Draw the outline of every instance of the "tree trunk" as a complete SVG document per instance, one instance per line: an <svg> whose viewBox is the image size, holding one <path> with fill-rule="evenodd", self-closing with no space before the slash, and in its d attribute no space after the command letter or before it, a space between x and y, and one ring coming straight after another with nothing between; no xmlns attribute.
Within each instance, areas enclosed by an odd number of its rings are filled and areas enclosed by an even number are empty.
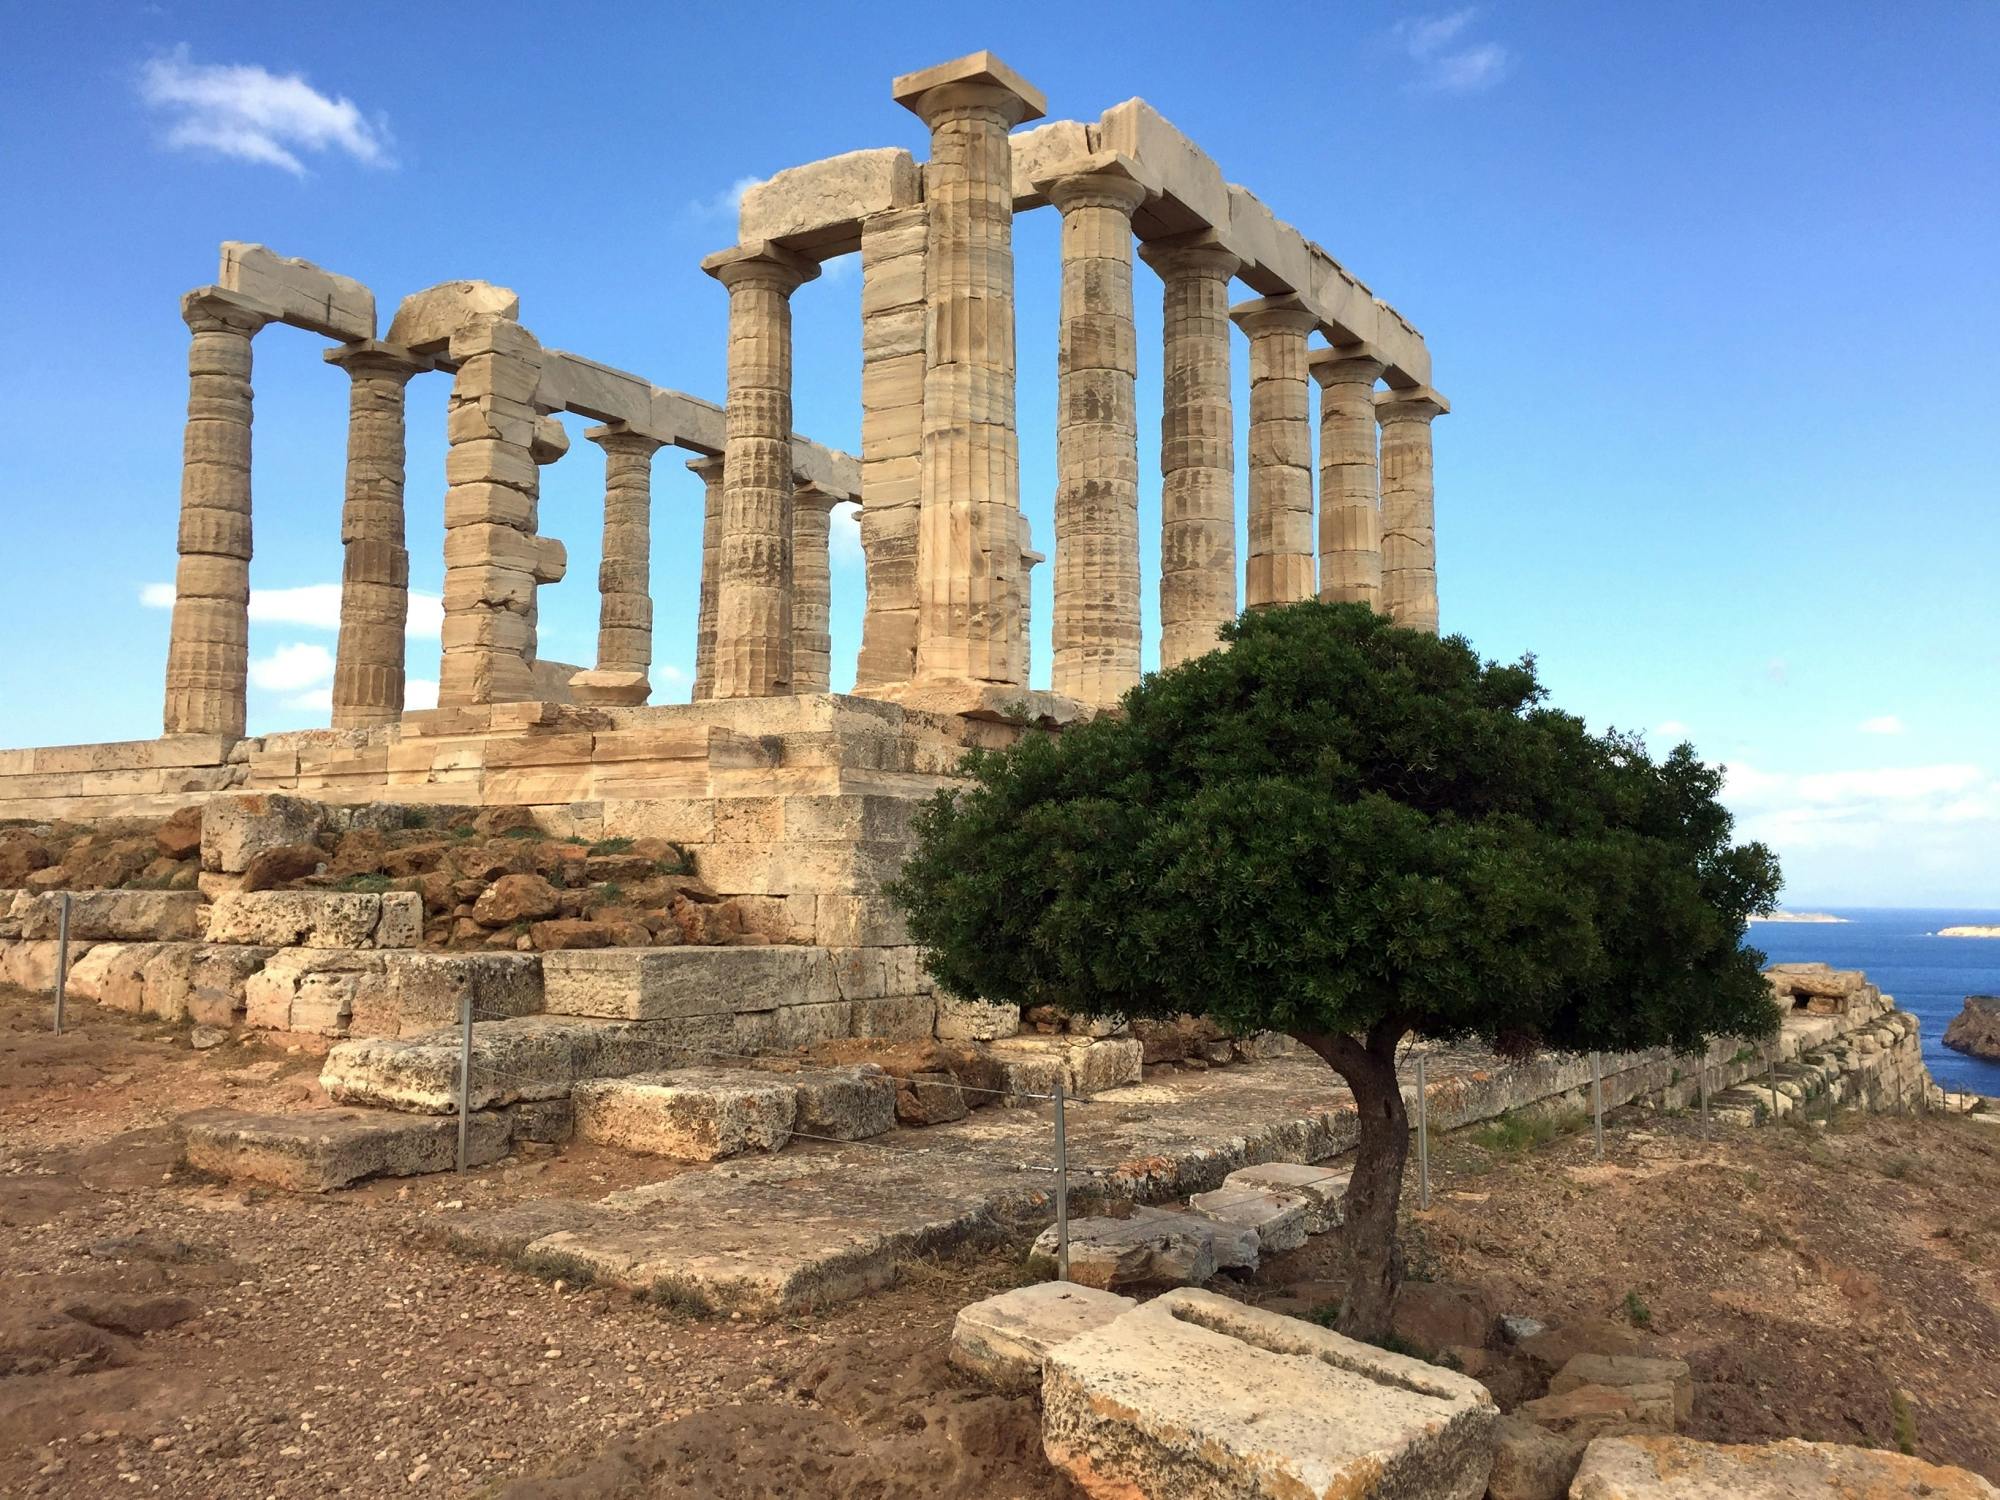
<svg viewBox="0 0 2000 1500"><path fill-rule="evenodd" d="M1397 1238L1398 1208L1409 1141L1408 1117L1396 1071L1395 1048L1403 1032L1385 1027L1372 1029L1366 1041L1342 1034L1301 1034L1296 1038L1320 1055L1348 1083L1357 1105L1359 1134L1351 1181L1345 1202L1344 1251L1347 1287L1335 1327L1340 1334L1375 1342L1388 1335L1403 1268Z"/></svg>

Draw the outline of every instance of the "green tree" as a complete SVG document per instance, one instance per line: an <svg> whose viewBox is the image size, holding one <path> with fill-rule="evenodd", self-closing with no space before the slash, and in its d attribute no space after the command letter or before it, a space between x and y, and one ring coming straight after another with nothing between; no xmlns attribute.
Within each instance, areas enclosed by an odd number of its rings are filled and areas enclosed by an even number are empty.
<svg viewBox="0 0 2000 1500"><path fill-rule="evenodd" d="M1768 1036L1777 1022L1756 952L1743 946L1748 917L1772 909L1781 879L1766 847L1731 844L1732 817L1716 800L1722 776L1683 745L1657 763L1636 736L1589 733L1580 719L1547 707L1532 663L1483 663L1466 642L1397 628L1362 606L1306 603L1247 614L1223 632L1229 647L1144 679L1114 715L967 758L964 786L941 793L918 814L916 849L893 888L936 981L955 993L1097 1015L1204 1014L1237 1031L1281 1030L1319 1054L1351 1087L1360 1123L1345 1238L1349 1287L1338 1326L1361 1338L1386 1332L1400 1275L1394 1231L1409 1134L1395 1057L1404 1038L1482 1042L1504 1053L1702 1047L1713 1036Z"/></svg>

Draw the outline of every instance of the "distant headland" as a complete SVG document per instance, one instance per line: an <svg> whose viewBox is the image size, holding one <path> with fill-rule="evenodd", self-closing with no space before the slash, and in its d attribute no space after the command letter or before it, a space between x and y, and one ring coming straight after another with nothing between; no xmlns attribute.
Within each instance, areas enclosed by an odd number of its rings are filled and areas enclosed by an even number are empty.
<svg viewBox="0 0 2000 1500"><path fill-rule="evenodd" d="M1843 924L1852 920L1828 913L1777 911L1765 916L1752 918L1753 921L1776 923L1832 924Z"/></svg>
<svg viewBox="0 0 2000 1500"><path fill-rule="evenodd" d="M1958 925L1941 928L1934 935L1942 937L2000 939L2000 925Z"/></svg>

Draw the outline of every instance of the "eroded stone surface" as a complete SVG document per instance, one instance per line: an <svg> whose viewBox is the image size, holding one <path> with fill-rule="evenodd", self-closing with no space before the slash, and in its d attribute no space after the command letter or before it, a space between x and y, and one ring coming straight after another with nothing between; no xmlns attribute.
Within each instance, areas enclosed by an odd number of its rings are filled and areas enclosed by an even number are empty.
<svg viewBox="0 0 2000 1500"><path fill-rule="evenodd" d="M455 1119L423 1117L357 1109L330 1109L289 1116L252 1114L214 1109L183 1117L184 1160L198 1170L302 1192L323 1192L374 1176L407 1176L452 1169L456 1163L458 1124ZM467 1120L467 1165L484 1165L506 1156L511 1133L505 1116L475 1111Z"/></svg>
<svg viewBox="0 0 2000 1500"><path fill-rule="evenodd" d="M1891 1496L1928 1496L1932 1500L2000 1500L2000 1488L1965 1470L1871 1449L1790 1439L1765 1445L1720 1445L1673 1437L1636 1435L1600 1438L1590 1443L1569 1493L1573 1500L1801 1500L1875 1500Z"/></svg>
<svg viewBox="0 0 2000 1500"><path fill-rule="evenodd" d="M1214 1229L1209 1222L1193 1215L1135 1213L1127 1218L1086 1217L1069 1221L1069 1278L1077 1284L1103 1290L1154 1285L1187 1285L1205 1282L1217 1271ZM1030 1254L1030 1266L1048 1273L1057 1266L1058 1236L1053 1225L1036 1238Z"/></svg>
<svg viewBox="0 0 2000 1500"><path fill-rule="evenodd" d="M475 1025L469 1095L472 1109L490 1108L521 1101L567 1097L575 1083L597 1078L616 1077L671 1067L686 1054L687 1030L620 1022L530 1016ZM331 1048L321 1078L330 1095L343 1102L377 1105L423 1113L446 1113L457 1109L460 1037L453 1030L404 1039L374 1037L348 1040Z"/></svg>
<svg viewBox="0 0 2000 1500"><path fill-rule="evenodd" d="M224 893L208 909L207 936L210 942L262 944L277 947L383 949L416 947L422 936L422 901L415 892L359 893L286 890Z"/></svg>
<svg viewBox="0 0 2000 1500"><path fill-rule="evenodd" d="M1069 1339L1105 1325L1137 1305L1131 1298L1069 1282L1051 1281L1009 1290L965 1307L957 1314L951 1340L950 1363L987 1385L1008 1392L1040 1389L1043 1360L1049 1349Z"/></svg>
<svg viewBox="0 0 2000 1500"><path fill-rule="evenodd" d="M1284 1195L1302 1198L1306 1204L1306 1231L1310 1234L1326 1233L1344 1221L1344 1200L1351 1178L1351 1170L1285 1162L1271 1162L1238 1169L1224 1179L1224 1188L1248 1187L1265 1189Z"/></svg>
<svg viewBox="0 0 2000 1500"><path fill-rule="evenodd" d="M1261 1251L1274 1253L1300 1248L1308 1238L1306 1200L1263 1188L1225 1183L1224 1187L1211 1192L1193 1195L1188 1202L1195 1213L1222 1224L1248 1229L1256 1234Z"/></svg>
<svg viewBox="0 0 2000 1500"><path fill-rule="evenodd" d="M840 999L832 963L825 949L799 946L685 947L666 948L575 950L548 953L543 956L544 1004L550 1014L654 1020L717 1017L836 1002Z"/></svg>
<svg viewBox="0 0 2000 1500"><path fill-rule="evenodd" d="M686 1161L712 1161L751 1151L776 1151L790 1139L799 1095L788 1077L719 1069L684 1069L580 1084L573 1090L576 1134L583 1139L614 1145L628 1151Z"/></svg>

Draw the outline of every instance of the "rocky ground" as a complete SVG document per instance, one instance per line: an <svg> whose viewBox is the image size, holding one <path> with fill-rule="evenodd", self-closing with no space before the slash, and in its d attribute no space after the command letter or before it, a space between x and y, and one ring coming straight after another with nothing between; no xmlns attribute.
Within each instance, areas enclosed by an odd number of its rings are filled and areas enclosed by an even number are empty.
<svg viewBox="0 0 2000 1500"><path fill-rule="evenodd" d="M463 1261L416 1235L423 1209L602 1191L673 1170L612 1153L572 1148L477 1173L304 1199L201 1182L177 1171L167 1122L180 1111L218 1104L293 1109L317 1102L316 1059L264 1041L191 1051L185 1030L85 1008L78 1033L51 1037L45 1000L0 993L0 1493L12 1495L665 1497L1073 1497L1040 1457L1034 1403L974 1389L944 1363L956 1308L1020 1278L1017 1259L991 1256L915 1267L892 1294L768 1327L691 1319L673 1308ZM1689 1120L1614 1121L1603 1166L1580 1135L1531 1144L1521 1131L1470 1132L1438 1145L1432 1211L1412 1216L1407 1247L1419 1281L1403 1331L1411 1341L1446 1346L1495 1311L1687 1358L1697 1381L1693 1436L1748 1441L1784 1434L1895 1445L2000 1478L2000 1128L1968 1121L1862 1120L1701 1138ZM1339 1297L1324 1238L1273 1260L1238 1294L1309 1314ZM1539 1393L1540 1370L1526 1355L1465 1350L1510 1402Z"/></svg>

